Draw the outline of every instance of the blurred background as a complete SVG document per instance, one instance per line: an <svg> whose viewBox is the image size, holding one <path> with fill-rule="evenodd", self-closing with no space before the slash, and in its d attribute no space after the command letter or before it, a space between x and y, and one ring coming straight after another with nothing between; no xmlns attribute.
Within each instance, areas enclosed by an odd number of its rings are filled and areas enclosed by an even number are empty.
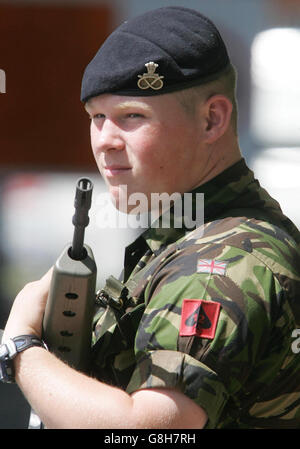
<svg viewBox="0 0 300 449"><path fill-rule="evenodd" d="M75 187L78 177L89 176L95 184L89 226L86 232L86 241L93 249L98 267L98 286L100 287L109 273L118 276L122 267L124 247L135 237L135 230L102 225L101 220L104 204L107 212L105 188L95 165L89 143L89 120L79 100L81 79L85 67L109 33L122 21L148 10L167 5L187 6L200 11L212 19L221 31L238 74L239 129L240 143L245 159L261 182L280 203L285 213L300 226L300 213L298 202L300 190L300 0L150 0L14 0L0 1L0 278L0 328L4 326L14 297L26 282L39 278L55 261L72 236L72 221ZM0 429L28 428L29 407L16 385L0 385Z"/></svg>

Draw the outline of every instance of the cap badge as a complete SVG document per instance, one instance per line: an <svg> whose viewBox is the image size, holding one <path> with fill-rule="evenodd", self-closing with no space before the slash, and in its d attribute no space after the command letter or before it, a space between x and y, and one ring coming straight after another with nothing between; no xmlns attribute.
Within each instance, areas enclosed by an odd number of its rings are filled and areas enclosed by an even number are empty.
<svg viewBox="0 0 300 449"><path fill-rule="evenodd" d="M139 88L143 90L151 88L151 89L155 90L159 90L163 87L163 83L162 78L163 80L164 76L161 76L155 72L158 66L159 65L153 62L149 62L145 64L145 65L147 69L147 73L145 73L142 75L138 75L139 80L138 80L137 84Z"/></svg>

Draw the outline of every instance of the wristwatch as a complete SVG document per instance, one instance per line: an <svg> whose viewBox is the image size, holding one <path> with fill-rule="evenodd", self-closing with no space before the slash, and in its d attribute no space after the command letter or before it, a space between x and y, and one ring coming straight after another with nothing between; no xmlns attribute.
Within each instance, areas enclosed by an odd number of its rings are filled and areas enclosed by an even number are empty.
<svg viewBox="0 0 300 449"><path fill-rule="evenodd" d="M21 335L7 340L0 345L0 380L5 383L15 383L15 376L13 360L18 353L23 351L31 347L36 346L42 347L48 349L44 341L43 341L34 335Z"/></svg>

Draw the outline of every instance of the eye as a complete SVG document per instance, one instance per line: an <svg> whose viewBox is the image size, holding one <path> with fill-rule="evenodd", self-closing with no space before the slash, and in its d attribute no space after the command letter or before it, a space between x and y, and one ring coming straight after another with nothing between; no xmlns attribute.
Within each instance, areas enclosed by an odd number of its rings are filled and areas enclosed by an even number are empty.
<svg viewBox="0 0 300 449"><path fill-rule="evenodd" d="M105 115L101 113L97 113L99 114L95 114L90 118L95 119L101 119L105 118Z"/></svg>
<svg viewBox="0 0 300 449"><path fill-rule="evenodd" d="M99 120L105 118L105 115L101 113L96 113L98 114L89 114L89 118L91 121L95 120Z"/></svg>
<svg viewBox="0 0 300 449"><path fill-rule="evenodd" d="M139 113L130 113L126 116L129 118L142 118L144 117L143 114Z"/></svg>

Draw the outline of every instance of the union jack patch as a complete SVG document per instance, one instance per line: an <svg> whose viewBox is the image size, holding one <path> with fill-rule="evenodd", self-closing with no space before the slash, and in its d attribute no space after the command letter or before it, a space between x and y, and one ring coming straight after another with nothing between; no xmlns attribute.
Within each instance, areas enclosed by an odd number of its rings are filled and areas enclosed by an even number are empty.
<svg viewBox="0 0 300 449"><path fill-rule="evenodd" d="M200 273L208 273L212 274L225 275L226 270L227 262L223 261L207 259L198 259L197 266L197 272Z"/></svg>

